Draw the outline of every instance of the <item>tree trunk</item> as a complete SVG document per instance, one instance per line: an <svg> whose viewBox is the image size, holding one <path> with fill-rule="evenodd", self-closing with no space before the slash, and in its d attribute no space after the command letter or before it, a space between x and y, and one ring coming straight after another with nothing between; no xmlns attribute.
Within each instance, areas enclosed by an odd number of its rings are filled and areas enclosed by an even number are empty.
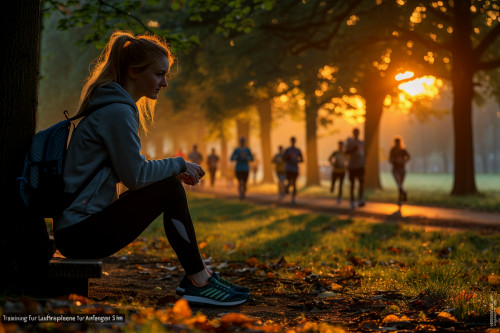
<svg viewBox="0 0 500 333"><path fill-rule="evenodd" d="M366 100L365 132L364 134L366 151L365 152L366 161L365 168L365 189L382 189L380 180L379 159L379 134L380 122L383 110L383 100L384 96L376 91L367 91L365 98Z"/></svg>
<svg viewBox="0 0 500 333"><path fill-rule="evenodd" d="M469 195L478 193L475 182L472 116L473 81L475 58L471 43L470 36L472 32L470 7L465 2L456 1L455 14L454 31L452 35L453 55L453 60L451 74L451 78L453 90L453 105L454 147L454 182L451 195Z"/></svg>
<svg viewBox="0 0 500 333"><path fill-rule="evenodd" d="M272 122L271 105L271 101L267 99L265 100L260 100L257 104L257 108L259 115L260 122L261 144L262 157L263 177L262 183L274 183L271 160L272 159L271 148L271 126Z"/></svg>
<svg viewBox="0 0 500 333"><path fill-rule="evenodd" d="M467 78L453 80L453 88L454 92L453 103L454 146L455 151L454 156L454 182L451 195L468 195L477 193L475 179L473 142L472 119L472 74ZM457 72L463 72L463 69L458 69Z"/></svg>
<svg viewBox="0 0 500 333"><path fill-rule="evenodd" d="M41 277L47 262L46 246L48 241L47 232L43 219L30 216L20 200L16 178L20 176L23 165L24 155L28 148L36 127L37 92L39 68L40 14L40 1L28 0L20 0L9 3L9 9L4 9L1 22L4 39L2 46L2 68L4 68L0 89L0 108L1 112L0 129L0 174L2 195L1 206L0 260L2 264L1 280L7 279L15 274L22 274L14 281L19 282L30 277L34 274ZM9 288L9 282L0 281L0 289Z"/></svg>
<svg viewBox="0 0 500 333"><path fill-rule="evenodd" d="M220 138L221 149L219 158L221 175L225 178L227 179L228 175L228 158L229 160L228 151L227 140L225 134L224 135L224 130L221 125Z"/></svg>
<svg viewBox="0 0 500 333"><path fill-rule="evenodd" d="M306 94L306 104L305 108L306 118L306 153L307 177L306 186L320 185L319 168L318 162L317 143L317 118L318 106L311 101L316 98L313 92L312 94L308 96Z"/></svg>
<svg viewBox="0 0 500 333"><path fill-rule="evenodd" d="M498 159L497 138L497 125L498 121L494 121L492 124L492 145L493 159L492 172L494 173L499 172L498 168L498 164L497 159Z"/></svg>
<svg viewBox="0 0 500 333"><path fill-rule="evenodd" d="M239 141L241 137L244 137L246 141L246 146L250 148L250 124L248 120L249 119L241 118L237 118L236 121L237 131L237 135L235 147L239 147Z"/></svg>

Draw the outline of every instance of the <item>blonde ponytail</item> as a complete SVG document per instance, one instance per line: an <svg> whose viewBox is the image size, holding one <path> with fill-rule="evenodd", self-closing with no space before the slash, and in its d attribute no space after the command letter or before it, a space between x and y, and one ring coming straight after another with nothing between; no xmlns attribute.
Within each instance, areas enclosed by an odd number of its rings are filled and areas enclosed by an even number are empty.
<svg viewBox="0 0 500 333"><path fill-rule="evenodd" d="M134 68L140 71L144 70L161 56L166 56L169 61L169 67L171 67L175 59L166 42L157 36L153 35L140 35L135 37L130 32L122 31L115 31L101 54L94 63L86 80L81 93L77 115L84 114L95 90L100 87L112 82L117 82L123 86L125 82L127 72L130 68ZM136 103L139 110L139 120L145 132L148 132L149 125L153 122L156 100L143 97Z"/></svg>

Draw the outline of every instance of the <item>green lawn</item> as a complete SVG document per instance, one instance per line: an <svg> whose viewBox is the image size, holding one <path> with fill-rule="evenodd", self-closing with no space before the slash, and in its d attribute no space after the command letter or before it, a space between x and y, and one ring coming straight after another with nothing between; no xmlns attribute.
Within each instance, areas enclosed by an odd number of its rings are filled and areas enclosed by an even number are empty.
<svg viewBox="0 0 500 333"><path fill-rule="evenodd" d="M189 202L202 254L217 263L234 260L246 260L252 256L265 263L275 263L283 256L288 263L295 263L296 267L309 268L318 275L326 276L355 261L356 272L362 277L360 286L347 287L343 292L360 293L375 291L395 291L406 297L415 297L421 292L443 300L445 308L454 309L454 315L460 320L474 320L485 321L489 318L491 299L499 300L498 285L494 285L500 271L500 235L469 232L426 232L420 228L398 223L369 222L365 220L296 212L288 209L258 206L238 201L226 201L215 199L207 195L189 193ZM145 237L159 236L163 234L162 222L159 218L145 233ZM276 272L276 276L287 277L294 273L284 269ZM400 302L399 307L406 307L408 302ZM468 297L460 297L460 293Z"/></svg>
<svg viewBox="0 0 500 333"><path fill-rule="evenodd" d="M500 212L500 174L480 174L476 175L476 184L480 193L474 196L451 196L450 193L452 188L453 178L452 174L422 174L408 173L407 177L404 184L408 194L410 204L415 204L437 206L455 208L463 208L481 211ZM368 190L365 194L367 200L386 202L396 202L397 198L397 189L391 173L381 173L381 180L383 190ZM333 196L329 191L330 181L322 181L321 186L306 187L299 182L299 195L306 196ZM263 185L251 185L250 190L272 193L276 193L276 186L267 184ZM344 181L343 194L343 198L347 199L349 195L349 182L347 178Z"/></svg>

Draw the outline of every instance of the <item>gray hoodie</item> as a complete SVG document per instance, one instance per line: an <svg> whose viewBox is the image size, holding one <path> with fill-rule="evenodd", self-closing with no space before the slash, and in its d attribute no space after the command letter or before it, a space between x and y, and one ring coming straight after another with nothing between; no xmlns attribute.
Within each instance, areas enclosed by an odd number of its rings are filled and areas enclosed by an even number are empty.
<svg viewBox="0 0 500 333"><path fill-rule="evenodd" d="M78 223L93 214L101 211L117 199L116 184L121 181L129 190L136 190L169 177L177 175L186 170L186 163L182 157L146 161L144 156L140 155L141 144L138 132L138 109L132 97L117 83L110 83L96 90L87 107L97 109L81 121L73 132L66 156L64 171L65 191L71 193L76 191L97 168L102 168L70 205L54 222L54 230L60 230Z"/></svg>

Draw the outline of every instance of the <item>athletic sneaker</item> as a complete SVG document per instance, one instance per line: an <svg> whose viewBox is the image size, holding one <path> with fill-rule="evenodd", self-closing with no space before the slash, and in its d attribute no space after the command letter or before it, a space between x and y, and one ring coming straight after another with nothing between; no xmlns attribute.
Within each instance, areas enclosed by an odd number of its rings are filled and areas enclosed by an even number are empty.
<svg viewBox="0 0 500 333"><path fill-rule="evenodd" d="M239 286L232 283L226 280L216 273L214 272L213 271L212 275L217 281L229 287L234 291L240 293L246 294L250 294L250 288L244 287Z"/></svg>
<svg viewBox="0 0 500 333"><path fill-rule="evenodd" d="M213 278L219 282L227 286L236 292L246 294L250 294L250 289L246 287L244 287L238 286L224 279L218 274L214 272L213 271L212 276ZM187 275L184 275L179 285L176 289L176 291L177 295L182 296L184 295L185 291L186 285L189 281Z"/></svg>
<svg viewBox="0 0 500 333"><path fill-rule="evenodd" d="M247 294L235 292L229 287L221 283L212 276L210 276L208 282L204 285L199 287L194 285L189 278L186 278L181 281L180 289L184 289L182 297L184 299L190 303L195 304L203 305L226 306L233 306L241 304L247 301L249 295Z"/></svg>

